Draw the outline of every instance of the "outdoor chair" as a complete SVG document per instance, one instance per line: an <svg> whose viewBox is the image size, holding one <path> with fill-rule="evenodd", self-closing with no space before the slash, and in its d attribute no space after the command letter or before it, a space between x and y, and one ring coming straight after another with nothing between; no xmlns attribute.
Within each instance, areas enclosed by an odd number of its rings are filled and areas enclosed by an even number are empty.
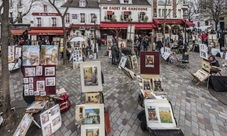
<svg viewBox="0 0 227 136"><path fill-rule="evenodd" d="M180 59L176 57L175 57L177 61L176 60L176 65L183 68L189 68L189 55L184 53L182 55L182 59Z"/></svg>

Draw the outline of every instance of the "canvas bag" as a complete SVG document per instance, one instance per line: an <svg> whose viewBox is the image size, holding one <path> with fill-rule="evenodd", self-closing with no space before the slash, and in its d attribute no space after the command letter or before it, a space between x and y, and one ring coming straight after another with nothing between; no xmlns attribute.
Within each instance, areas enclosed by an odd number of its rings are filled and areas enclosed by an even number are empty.
<svg viewBox="0 0 227 136"><path fill-rule="evenodd" d="M214 91L219 92L227 92L227 76L210 76L210 78L209 83L211 87L212 87Z"/></svg>
<svg viewBox="0 0 227 136"><path fill-rule="evenodd" d="M66 94L62 95L60 97L61 100L55 100L55 103L58 104L59 104L60 108L60 112L63 113L69 110L71 106L71 103L69 99L68 100L68 95Z"/></svg>

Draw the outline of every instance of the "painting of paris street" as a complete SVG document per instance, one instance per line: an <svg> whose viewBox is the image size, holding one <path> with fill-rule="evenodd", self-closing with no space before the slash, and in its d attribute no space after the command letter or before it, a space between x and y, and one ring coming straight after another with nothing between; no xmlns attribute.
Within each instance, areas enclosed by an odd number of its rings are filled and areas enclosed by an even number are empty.
<svg viewBox="0 0 227 136"><path fill-rule="evenodd" d="M85 109L85 122L83 123L88 124L100 124L100 109L96 108L93 109L91 108L87 109Z"/></svg>

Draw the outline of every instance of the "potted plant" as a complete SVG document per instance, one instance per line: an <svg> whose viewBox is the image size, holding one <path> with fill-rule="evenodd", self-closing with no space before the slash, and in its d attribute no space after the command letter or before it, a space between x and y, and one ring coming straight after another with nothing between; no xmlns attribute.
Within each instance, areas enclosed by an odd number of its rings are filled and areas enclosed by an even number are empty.
<svg viewBox="0 0 227 136"><path fill-rule="evenodd" d="M120 16L121 21L124 21L123 15Z"/></svg>
<svg viewBox="0 0 227 136"><path fill-rule="evenodd" d="M144 21L145 22L147 22L149 18L147 17L149 16L145 16Z"/></svg>
<svg viewBox="0 0 227 136"><path fill-rule="evenodd" d="M104 16L105 22L107 20L107 16Z"/></svg>
<svg viewBox="0 0 227 136"><path fill-rule="evenodd" d="M129 15L133 14L131 13L133 12L129 11Z"/></svg>

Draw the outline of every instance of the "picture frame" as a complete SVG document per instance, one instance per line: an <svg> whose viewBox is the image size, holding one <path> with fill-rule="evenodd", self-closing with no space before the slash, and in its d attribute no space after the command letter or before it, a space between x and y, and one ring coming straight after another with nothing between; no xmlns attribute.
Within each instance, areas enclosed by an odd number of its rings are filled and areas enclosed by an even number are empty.
<svg viewBox="0 0 227 136"><path fill-rule="evenodd" d="M31 84L29 84L29 90L33 90L34 88L33 83Z"/></svg>
<svg viewBox="0 0 227 136"><path fill-rule="evenodd" d="M159 76L160 74L160 53L158 52L146 52L142 51L141 53L140 51L140 74L142 75L139 75L143 78L145 78L145 76L143 75L150 76ZM148 63L147 64L144 62L148 61ZM153 63L151 62L152 60L150 59L153 59Z"/></svg>
<svg viewBox="0 0 227 136"><path fill-rule="evenodd" d="M13 62L15 59L15 46L13 45L9 46L8 47L8 62Z"/></svg>
<svg viewBox="0 0 227 136"><path fill-rule="evenodd" d="M102 91L101 70L101 65L100 61L93 61L89 62L80 62L80 66L81 80L82 92L93 92Z"/></svg>
<svg viewBox="0 0 227 136"><path fill-rule="evenodd" d="M36 91L41 91L45 91L45 81L43 80L41 81L36 81ZM40 92L40 93L41 93L42 92Z"/></svg>
<svg viewBox="0 0 227 136"><path fill-rule="evenodd" d="M209 73L210 73L211 67L211 66L210 62L204 59L203 58L201 65L202 69L208 72Z"/></svg>
<svg viewBox="0 0 227 136"><path fill-rule="evenodd" d="M27 84L24 85L24 90L29 90L29 85Z"/></svg>
<svg viewBox="0 0 227 136"><path fill-rule="evenodd" d="M45 76L55 76L56 72L56 70L54 66L49 66L51 67L45 67Z"/></svg>
<svg viewBox="0 0 227 136"><path fill-rule="evenodd" d="M41 48L41 65L58 65L58 46L56 45L42 45Z"/></svg>
<svg viewBox="0 0 227 136"><path fill-rule="evenodd" d="M55 86L55 77L46 77L45 80L45 85L48 86Z"/></svg>
<svg viewBox="0 0 227 136"><path fill-rule="evenodd" d="M23 46L22 47L22 53L23 51L22 59L22 63L23 61L22 65L25 66L36 66L40 64L40 47L36 45L25 45Z"/></svg>
<svg viewBox="0 0 227 136"><path fill-rule="evenodd" d="M35 67L25 67L24 70L24 77L34 77L36 72L35 71Z"/></svg>
<svg viewBox="0 0 227 136"><path fill-rule="evenodd" d="M125 66L127 61L127 57L123 57L125 56L121 57L121 58L118 68L122 69L121 68L122 66L124 69Z"/></svg>
<svg viewBox="0 0 227 136"><path fill-rule="evenodd" d="M28 79L28 83L31 84L33 84L34 80L34 78L33 77L29 77Z"/></svg>
<svg viewBox="0 0 227 136"><path fill-rule="evenodd" d="M24 115L21 121L17 127L16 131L14 132L13 136L25 136L34 118L29 114L28 113L24 114Z"/></svg>
<svg viewBox="0 0 227 136"><path fill-rule="evenodd" d="M104 104L83 104L81 105L76 105L75 112L75 116L76 124L80 124L81 126L81 135L85 136L88 131L88 129L99 128L99 134L100 136L105 135L104 111ZM90 116L86 116L89 115L91 115L92 112L92 120L90 120Z"/></svg>
<svg viewBox="0 0 227 136"><path fill-rule="evenodd" d="M43 67L41 66L36 66L36 76L42 76L43 74Z"/></svg>
<svg viewBox="0 0 227 136"><path fill-rule="evenodd" d="M23 78L23 83L27 84L28 82L29 84L28 79L28 78Z"/></svg>
<svg viewBox="0 0 227 136"><path fill-rule="evenodd" d="M98 104L102 102L102 97L101 93L97 92L87 92L89 93L85 93L85 103L88 104Z"/></svg>
<svg viewBox="0 0 227 136"><path fill-rule="evenodd" d="M149 128L158 129L156 130L161 129L159 130L166 129L164 130L173 129L178 129L176 125L176 122L174 118L172 108L168 100L160 99L146 99L144 100L145 110L146 117L147 123L147 125Z"/></svg>
<svg viewBox="0 0 227 136"><path fill-rule="evenodd" d="M160 78L152 78L152 84L154 93L155 92L161 92L162 90L162 79Z"/></svg>
<svg viewBox="0 0 227 136"><path fill-rule="evenodd" d="M138 62L137 57L138 56L135 55L131 56L131 59L130 57L132 66L133 69L137 67L138 67Z"/></svg>
<svg viewBox="0 0 227 136"><path fill-rule="evenodd" d="M200 49L200 57L204 59L208 60L208 52L202 51Z"/></svg>
<svg viewBox="0 0 227 136"><path fill-rule="evenodd" d="M24 90L24 95L26 96L30 96L29 90Z"/></svg>
<svg viewBox="0 0 227 136"><path fill-rule="evenodd" d="M151 85L151 84L150 80L146 79L143 79L143 90L146 91L151 91L152 90Z"/></svg>

